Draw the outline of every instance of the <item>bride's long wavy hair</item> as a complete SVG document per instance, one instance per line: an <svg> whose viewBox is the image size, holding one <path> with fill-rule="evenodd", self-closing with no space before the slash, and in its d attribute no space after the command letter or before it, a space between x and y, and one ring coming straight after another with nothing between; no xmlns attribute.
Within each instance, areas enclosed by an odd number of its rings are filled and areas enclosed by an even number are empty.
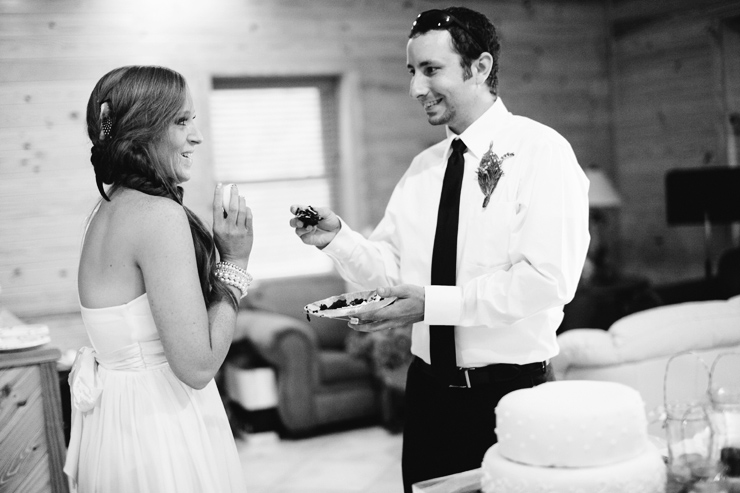
<svg viewBox="0 0 740 493"><path fill-rule="evenodd" d="M215 276L216 250L213 237L201 220L183 204L183 189L177 184L174 156L163 156L158 150L163 144L170 124L174 123L187 98L187 83L182 75L165 67L147 66L127 66L112 70L100 79L91 93L87 107L87 132L92 143L91 156L97 187L103 199L110 201L109 196L122 186L155 196L166 197L180 204L186 212L194 244L202 293L208 305L227 298L235 307L239 302L231 291ZM105 106L108 111L101 115L101 109ZM104 185L111 185L106 192Z"/></svg>

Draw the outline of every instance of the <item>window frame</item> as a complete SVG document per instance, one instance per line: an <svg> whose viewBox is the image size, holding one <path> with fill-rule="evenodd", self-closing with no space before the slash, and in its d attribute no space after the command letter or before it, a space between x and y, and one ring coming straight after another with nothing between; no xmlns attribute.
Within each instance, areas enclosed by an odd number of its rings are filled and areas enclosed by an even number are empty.
<svg viewBox="0 0 740 493"><path fill-rule="evenodd" d="M358 101L359 89L359 77L353 72L304 75L212 75L211 80L211 90L234 89L297 87L315 86L319 88L322 99L328 91L332 91L334 100L334 115L322 114L322 129L329 118L333 118L333 142L322 138L327 169L324 176L328 181L333 210L348 224L358 231L367 231L366 219L367 214L363 212L364 190L360 185L359 160L363 154L360 126L360 114ZM337 275L334 270L330 273L301 273L294 277ZM215 162L213 175L217 174ZM274 279L285 278L282 274Z"/></svg>

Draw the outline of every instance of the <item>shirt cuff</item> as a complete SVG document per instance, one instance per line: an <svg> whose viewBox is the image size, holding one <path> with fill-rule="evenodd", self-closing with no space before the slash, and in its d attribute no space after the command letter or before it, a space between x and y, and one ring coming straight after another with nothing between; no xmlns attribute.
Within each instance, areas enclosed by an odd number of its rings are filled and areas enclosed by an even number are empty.
<svg viewBox="0 0 740 493"><path fill-rule="evenodd" d="M462 309L463 305L462 292L462 288L455 286L451 286L429 285L424 287L425 293L425 299L424 322L429 325L446 325L453 326L458 324L462 317Z"/></svg>

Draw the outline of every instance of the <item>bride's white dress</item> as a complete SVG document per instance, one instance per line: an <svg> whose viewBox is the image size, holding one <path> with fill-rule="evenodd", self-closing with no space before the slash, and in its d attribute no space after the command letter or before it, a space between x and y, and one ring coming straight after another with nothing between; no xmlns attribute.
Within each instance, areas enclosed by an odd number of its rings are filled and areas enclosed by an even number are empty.
<svg viewBox="0 0 740 493"><path fill-rule="evenodd" d="M154 322L147 297L143 295L124 305L98 309L80 308L93 347L80 350L70 375L72 402L72 426L70 444L64 469L79 492L200 493L245 492L244 477L233 437L218 390L213 380L203 389L195 390L179 380L168 365Z"/></svg>

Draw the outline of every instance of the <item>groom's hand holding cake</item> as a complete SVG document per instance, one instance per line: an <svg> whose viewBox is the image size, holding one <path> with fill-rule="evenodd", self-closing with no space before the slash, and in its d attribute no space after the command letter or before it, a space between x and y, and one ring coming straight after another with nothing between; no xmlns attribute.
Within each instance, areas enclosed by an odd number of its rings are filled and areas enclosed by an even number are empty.
<svg viewBox="0 0 740 493"><path fill-rule="evenodd" d="M395 302L378 310L359 317L352 318L348 326L356 331L369 332L404 327L423 320L424 314L424 287L407 284L403 284L398 286L380 287L376 290L381 297L398 297ZM314 246L322 250L334 240L342 227L342 223L339 217L331 210L325 207L317 207L295 204L289 208L294 217L290 219L290 225L305 244Z"/></svg>
<svg viewBox="0 0 740 493"><path fill-rule="evenodd" d="M296 233L304 243L322 249L332 241L341 228L342 224L339 218L334 212L327 208L323 207L313 208L315 207L294 204L290 207L291 213L295 215L290 220L290 226L294 228Z"/></svg>

